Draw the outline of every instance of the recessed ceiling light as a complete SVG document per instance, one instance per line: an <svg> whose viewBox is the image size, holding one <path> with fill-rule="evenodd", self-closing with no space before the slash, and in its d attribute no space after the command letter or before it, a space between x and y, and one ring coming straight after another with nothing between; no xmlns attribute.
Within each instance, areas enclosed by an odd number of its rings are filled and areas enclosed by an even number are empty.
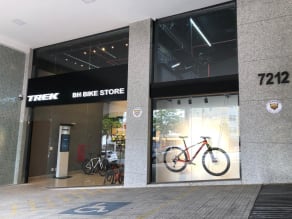
<svg viewBox="0 0 292 219"><path fill-rule="evenodd" d="M125 46L128 47L128 43L126 43Z"/></svg>
<svg viewBox="0 0 292 219"><path fill-rule="evenodd" d="M20 19L13 19L12 22L17 25L20 26L22 26L26 24L27 23Z"/></svg>
<svg viewBox="0 0 292 219"><path fill-rule="evenodd" d="M82 2L86 3L84 4L89 4L95 2L97 0L82 0Z"/></svg>
<svg viewBox="0 0 292 219"><path fill-rule="evenodd" d="M102 47L101 50L104 51L106 50L105 47Z"/></svg>
<svg viewBox="0 0 292 219"><path fill-rule="evenodd" d="M95 53L96 53L96 52L95 48L92 52Z"/></svg>
<svg viewBox="0 0 292 219"><path fill-rule="evenodd" d="M111 46L111 49L114 49L114 46Z"/></svg>
<svg viewBox="0 0 292 219"><path fill-rule="evenodd" d="M88 53L85 51L82 53L85 55Z"/></svg>

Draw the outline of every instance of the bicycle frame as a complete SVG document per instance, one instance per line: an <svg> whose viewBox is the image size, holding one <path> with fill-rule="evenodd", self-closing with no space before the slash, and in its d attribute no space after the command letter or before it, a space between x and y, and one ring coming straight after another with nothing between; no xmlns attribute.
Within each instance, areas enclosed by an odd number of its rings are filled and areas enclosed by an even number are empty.
<svg viewBox="0 0 292 219"><path fill-rule="evenodd" d="M90 161L92 165L92 170L93 168L94 172L98 169L97 168L99 164L99 168L102 169L103 167L103 163L102 165L101 158L99 157L92 157L91 156Z"/></svg>
<svg viewBox="0 0 292 219"><path fill-rule="evenodd" d="M92 158L91 160L93 168L96 169L99 164L99 168L102 169L103 165L101 161L101 158L99 157L95 157L97 158ZM97 160L95 163L95 165L93 161L93 160Z"/></svg>
<svg viewBox="0 0 292 219"><path fill-rule="evenodd" d="M184 162L188 162L193 161L205 145L209 150L211 147L208 142L206 138L203 138L203 141L197 143L188 147L186 144L184 137L182 140L183 140L184 145L185 149L182 151L186 152L187 158L187 160L186 161L178 159L180 160L177 161ZM189 149L194 147L198 145L200 145L201 143L201 146L199 148L193 156L191 159L190 154Z"/></svg>

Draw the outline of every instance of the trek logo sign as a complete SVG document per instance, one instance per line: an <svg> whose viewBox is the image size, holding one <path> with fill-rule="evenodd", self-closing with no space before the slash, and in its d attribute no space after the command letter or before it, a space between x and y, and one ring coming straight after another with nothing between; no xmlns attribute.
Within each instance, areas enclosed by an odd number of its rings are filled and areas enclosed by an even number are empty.
<svg viewBox="0 0 292 219"><path fill-rule="evenodd" d="M64 74L42 77L29 79L28 84L28 88L26 102L26 107L57 105L69 104L92 103L96 102L119 101L127 99L127 73L128 69L127 65L119 65L121 66L116 66L91 70L88 70L80 72L73 72Z"/></svg>
<svg viewBox="0 0 292 219"><path fill-rule="evenodd" d="M60 93L48 93L46 94L29 95L28 97L28 100L26 101L31 102L45 101L52 100L58 100L58 97Z"/></svg>

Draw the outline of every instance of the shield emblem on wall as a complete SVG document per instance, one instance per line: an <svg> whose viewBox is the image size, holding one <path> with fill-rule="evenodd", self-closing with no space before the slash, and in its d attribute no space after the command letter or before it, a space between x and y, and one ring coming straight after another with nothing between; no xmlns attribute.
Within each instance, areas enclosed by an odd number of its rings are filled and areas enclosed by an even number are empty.
<svg viewBox="0 0 292 219"><path fill-rule="evenodd" d="M271 100L267 102L266 107L267 111L271 113L279 113L282 109L282 103L280 101L276 100Z"/></svg>

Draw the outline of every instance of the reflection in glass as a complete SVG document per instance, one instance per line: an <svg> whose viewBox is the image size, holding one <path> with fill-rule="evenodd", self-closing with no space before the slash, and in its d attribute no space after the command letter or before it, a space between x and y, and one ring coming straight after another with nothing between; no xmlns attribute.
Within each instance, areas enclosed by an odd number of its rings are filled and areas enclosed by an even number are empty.
<svg viewBox="0 0 292 219"><path fill-rule="evenodd" d="M154 68L154 82L162 82L202 78L214 77L238 74L237 65L237 40L236 17L236 9L234 4L221 5L221 6L193 12L158 20L155 26L155 47L154 51L155 55Z"/></svg>
<svg viewBox="0 0 292 219"><path fill-rule="evenodd" d="M85 70L89 70L120 65L128 63L128 28L124 28L118 30L73 40L41 48L35 50L34 69L37 77L40 77L73 72L81 72Z"/></svg>

